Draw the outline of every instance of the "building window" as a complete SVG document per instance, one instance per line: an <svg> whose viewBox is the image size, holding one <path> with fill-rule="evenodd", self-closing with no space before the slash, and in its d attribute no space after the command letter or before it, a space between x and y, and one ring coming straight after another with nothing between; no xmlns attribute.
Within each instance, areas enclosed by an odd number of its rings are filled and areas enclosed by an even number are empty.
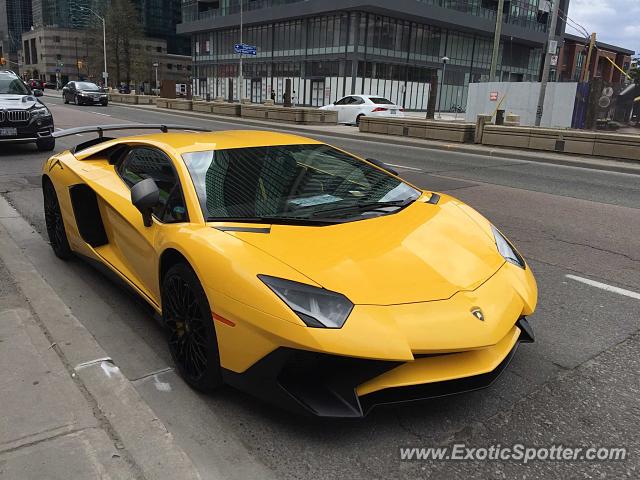
<svg viewBox="0 0 640 480"><path fill-rule="evenodd" d="M162 53L162 48L161 46L157 46L156 48L156 52L161 53Z"/></svg>
<svg viewBox="0 0 640 480"><path fill-rule="evenodd" d="M173 64L168 63L167 65L167 69L170 70L174 69L173 68Z"/></svg>
<svg viewBox="0 0 640 480"><path fill-rule="evenodd" d="M54 36L54 43L60 43L60 40L61 42L60 36Z"/></svg>

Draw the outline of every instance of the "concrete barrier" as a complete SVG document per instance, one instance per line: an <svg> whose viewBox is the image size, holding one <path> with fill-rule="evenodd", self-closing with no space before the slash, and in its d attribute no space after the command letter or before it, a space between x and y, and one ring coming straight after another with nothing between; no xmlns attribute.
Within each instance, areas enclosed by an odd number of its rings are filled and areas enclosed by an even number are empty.
<svg viewBox="0 0 640 480"><path fill-rule="evenodd" d="M139 95L138 98L138 104L151 105L155 104L158 97L154 95Z"/></svg>
<svg viewBox="0 0 640 480"><path fill-rule="evenodd" d="M529 143L527 147L534 150L539 150L563 152L564 150L564 141L563 132L556 129L540 128L529 128Z"/></svg>
<svg viewBox="0 0 640 480"><path fill-rule="evenodd" d="M115 103L138 104L138 95L127 94L115 93L109 93L109 100Z"/></svg>
<svg viewBox="0 0 640 480"><path fill-rule="evenodd" d="M594 155L594 145L596 136L596 132L575 130L570 130L563 133L564 147L564 152L568 153L584 155Z"/></svg>
<svg viewBox="0 0 640 480"><path fill-rule="evenodd" d="M222 101L213 101L211 108L212 109L211 113L218 115L241 117L241 104L237 103L229 103Z"/></svg>
<svg viewBox="0 0 640 480"><path fill-rule="evenodd" d="M595 137L593 154L597 156L604 156L631 160L640 161L640 136L636 135L632 135L605 133L596 133Z"/></svg>
<svg viewBox="0 0 640 480"><path fill-rule="evenodd" d="M482 144L482 138L485 126L491 123L493 116L489 114L478 114L477 117L475 129L474 134L474 143L478 144Z"/></svg>
<svg viewBox="0 0 640 480"><path fill-rule="evenodd" d="M482 144L501 147L521 148L532 150L616 158L640 161L640 136L611 133L601 133L589 131L527 127L517 127L486 125L482 137Z"/></svg>
<svg viewBox="0 0 640 480"><path fill-rule="evenodd" d="M337 125L337 112L326 111L313 108L297 107L287 107L270 105L250 104L241 104L241 116L244 118L251 118L263 120L270 120L274 122L314 125L325 125L329 124L333 125Z"/></svg>
<svg viewBox="0 0 640 480"><path fill-rule="evenodd" d="M183 99L171 99L159 97L156 102L157 108L163 108L177 110L192 110L192 101Z"/></svg>
<svg viewBox="0 0 640 480"><path fill-rule="evenodd" d="M470 123L452 122L446 122L407 117L402 118L384 117L365 117L360 118L360 131L364 132L426 139L462 143L470 143L474 140L475 125Z"/></svg>
<svg viewBox="0 0 640 480"><path fill-rule="evenodd" d="M527 127L518 127L491 125L485 125L483 131L482 140L482 144L494 146L529 149L530 136L531 128Z"/></svg>
<svg viewBox="0 0 640 480"><path fill-rule="evenodd" d="M115 103L132 104L136 104L146 105L155 104L157 97L152 95L144 95L124 94L113 92L109 94L109 100Z"/></svg>
<svg viewBox="0 0 640 480"><path fill-rule="evenodd" d="M192 100L192 110L195 112L209 113L213 113L213 102L201 101L194 100L193 102Z"/></svg>

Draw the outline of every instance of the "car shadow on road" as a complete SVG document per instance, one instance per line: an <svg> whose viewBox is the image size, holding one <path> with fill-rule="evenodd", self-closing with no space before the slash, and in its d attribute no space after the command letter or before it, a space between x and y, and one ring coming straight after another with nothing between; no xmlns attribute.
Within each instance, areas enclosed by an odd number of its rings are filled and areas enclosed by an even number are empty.
<svg viewBox="0 0 640 480"><path fill-rule="evenodd" d="M38 152L35 143L6 143L2 142L0 145L0 157L7 156L27 154L32 154Z"/></svg>

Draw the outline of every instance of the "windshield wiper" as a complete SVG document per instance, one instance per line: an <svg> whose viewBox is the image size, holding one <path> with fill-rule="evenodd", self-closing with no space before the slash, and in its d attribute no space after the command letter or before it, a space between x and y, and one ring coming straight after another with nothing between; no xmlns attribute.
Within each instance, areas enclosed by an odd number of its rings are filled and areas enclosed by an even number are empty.
<svg viewBox="0 0 640 480"><path fill-rule="evenodd" d="M318 217L324 215L331 215L344 213L374 211L390 207L396 207L401 208L407 206L415 200L413 199L406 199L404 200L382 202L366 202L348 206L329 209L325 209L316 211L311 214L311 217Z"/></svg>

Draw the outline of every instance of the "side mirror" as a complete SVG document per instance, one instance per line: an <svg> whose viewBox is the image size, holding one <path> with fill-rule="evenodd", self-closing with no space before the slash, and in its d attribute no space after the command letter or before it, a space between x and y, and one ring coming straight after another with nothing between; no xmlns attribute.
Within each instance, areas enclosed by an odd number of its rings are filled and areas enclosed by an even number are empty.
<svg viewBox="0 0 640 480"><path fill-rule="evenodd" d="M158 205L160 193L157 185L152 178L148 178L135 184L131 189L131 199L132 203L140 212L142 214L144 226L149 227L153 224L151 215L154 207Z"/></svg>
<svg viewBox="0 0 640 480"><path fill-rule="evenodd" d="M366 160L371 163L394 175L399 176L398 172L389 166L385 163L379 160L371 158L367 158Z"/></svg>
<svg viewBox="0 0 640 480"><path fill-rule="evenodd" d="M33 92L34 96L37 97L42 97L43 95L43 94L42 90L38 89L34 89Z"/></svg>

